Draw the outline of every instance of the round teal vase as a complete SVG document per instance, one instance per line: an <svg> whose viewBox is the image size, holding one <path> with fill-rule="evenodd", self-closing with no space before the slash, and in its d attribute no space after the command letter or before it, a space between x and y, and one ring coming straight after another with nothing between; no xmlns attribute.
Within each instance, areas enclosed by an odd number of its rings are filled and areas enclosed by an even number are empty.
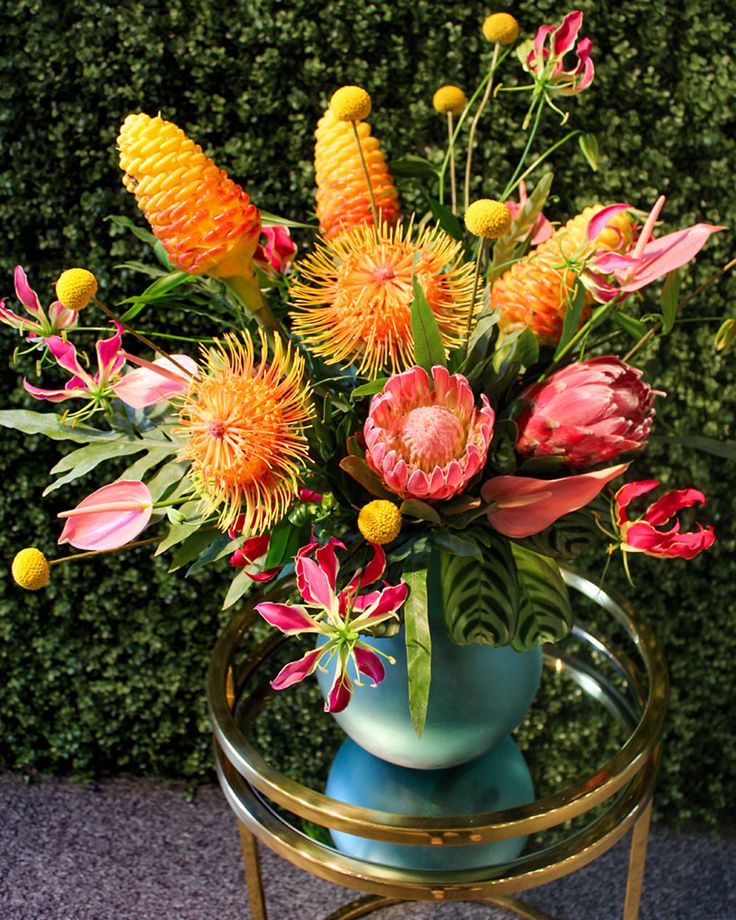
<svg viewBox="0 0 736 920"><path fill-rule="evenodd" d="M355 690L347 709L333 716L347 735L366 751L392 764L416 769L437 770L463 763L479 756L508 736L524 717L538 688L542 669L542 652L540 647L519 653L508 647L495 648L479 644L459 646L451 642L441 621L430 620L432 642L431 679L426 725L421 738L416 735L409 712L406 652L403 628L392 638L369 639L367 643L396 659L396 665L385 664L385 679L376 687L371 687L367 677ZM334 662L325 670L316 672L325 698L333 681L335 666Z"/></svg>
<svg viewBox="0 0 736 920"><path fill-rule="evenodd" d="M488 752L465 764L444 770L413 770L388 763L370 754L348 739L338 751L329 775L326 791L333 798L359 806L413 816L469 815L500 810L530 803L534 797L533 784L523 756L511 738L506 738ZM483 844L442 846L423 846L400 844L366 838L332 830L331 835L337 849L349 856L399 868L439 870L470 869L498 864L515 859L522 851L526 838L520 837Z"/></svg>

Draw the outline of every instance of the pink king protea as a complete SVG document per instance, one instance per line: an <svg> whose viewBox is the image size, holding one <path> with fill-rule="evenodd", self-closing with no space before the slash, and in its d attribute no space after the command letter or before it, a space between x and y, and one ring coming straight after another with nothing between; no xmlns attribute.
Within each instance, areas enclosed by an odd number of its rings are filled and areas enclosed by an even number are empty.
<svg viewBox="0 0 736 920"><path fill-rule="evenodd" d="M641 372L612 356L603 356L572 364L554 373L546 380L527 388L522 394L525 404L517 419L519 436L516 448L519 453L534 457L558 456L564 458L565 466L578 468L606 462L627 451L638 450L643 447L651 428L654 412L652 405L656 392L641 380Z"/></svg>
<svg viewBox="0 0 736 920"><path fill-rule="evenodd" d="M462 491L473 476L481 470L485 462L493 429L494 413L486 396L481 396L482 407L476 408L473 393L465 377L459 374L452 375L442 366L433 366L431 378L423 368L416 366L389 378L382 392L374 396L364 428L368 463L381 478L387 488L403 497L430 501L448 499Z"/></svg>

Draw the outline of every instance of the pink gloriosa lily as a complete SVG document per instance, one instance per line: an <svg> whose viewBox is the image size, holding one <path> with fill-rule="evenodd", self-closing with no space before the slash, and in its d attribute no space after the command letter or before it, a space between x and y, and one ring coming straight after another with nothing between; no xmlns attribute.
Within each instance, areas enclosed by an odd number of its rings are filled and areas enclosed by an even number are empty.
<svg viewBox="0 0 736 920"><path fill-rule="evenodd" d="M191 379L197 372L197 363L187 355L176 354L169 358L159 358L152 363L126 353L122 356L128 361L141 366L125 374L122 378L112 385L112 389L117 397L134 409L141 409L172 397L187 390Z"/></svg>
<svg viewBox="0 0 736 920"><path fill-rule="evenodd" d="M229 560L230 565L240 568L244 568L254 563L266 555L269 549L270 537L268 533L246 539L242 546L235 550ZM246 570L246 574L252 581L264 583L270 581L277 576L282 567L278 566L253 573ZM236 537L236 531L232 529L228 532L231 538Z"/></svg>
<svg viewBox="0 0 736 920"><path fill-rule="evenodd" d="M540 532L564 515L583 507L595 498L606 484L624 472L629 464L621 464L604 469L579 475L550 480L508 475L494 477L486 482L481 489L481 498L490 505L487 515L489 522L499 532L511 538L524 538Z"/></svg>
<svg viewBox="0 0 736 920"><path fill-rule="evenodd" d="M670 491L649 506L641 517L631 521L628 515L628 506L632 500L657 488L659 483L656 479L629 483L618 490L614 498L616 522L621 540L620 547L626 553L641 553L655 557L691 559L715 543L714 527L697 524L697 530L683 533L676 516L679 511L697 504L704 506L706 501L702 492L692 488ZM666 530L657 529L669 525L674 518L674 523Z"/></svg>
<svg viewBox="0 0 736 920"><path fill-rule="evenodd" d="M58 542L62 544L67 543L81 550L107 550L116 549L130 542L146 527L152 514L153 500L150 490L143 482L136 480L121 480L100 488L81 501L74 509L60 513L58 517L67 520Z"/></svg>
<svg viewBox="0 0 736 920"><path fill-rule="evenodd" d="M296 254L296 246L293 241L287 227L281 226L262 227L262 234L266 239L265 245L258 245L254 257L256 261L278 273L284 273Z"/></svg>
<svg viewBox="0 0 736 920"><path fill-rule="evenodd" d="M278 690L291 686L313 673L326 660L337 659L336 675L324 706L327 712L341 712L349 703L355 684L360 684L360 674L366 676L374 686L382 680L385 672L378 652L361 638L361 633L391 618L398 619L398 611L408 597L408 587L404 581L362 594L361 589L383 576L386 564L385 554L380 546L371 544L372 556L366 566L355 574L346 587L338 591L336 586L340 567L336 549L345 547L340 541L332 539L322 547L314 540L296 552L295 563L297 587L304 601L304 605L263 602L255 608L268 623L287 635L311 633L325 637L324 644L295 661L288 663L270 684ZM352 665L354 678L349 672Z"/></svg>
<svg viewBox="0 0 736 920"><path fill-rule="evenodd" d="M74 398L88 399L92 404L91 412L114 395L111 384L120 371L125 361L124 355L121 350L122 326L115 321L116 332L108 339L99 340L96 344L98 369L96 374L92 375L82 365L72 344L58 336L52 336L46 339L47 347L59 366L73 375L63 389L47 389L36 387L24 379L23 384L27 392L36 399L58 402Z"/></svg>
<svg viewBox="0 0 736 920"><path fill-rule="evenodd" d="M633 249L628 253L605 251L597 253L591 266L597 275L614 276L616 284L612 284L601 281L595 285L602 299L609 300L616 295L632 293L648 285L672 271L685 265L698 254L712 234L726 228L719 225L699 223L656 239L652 237L652 231L665 202L665 196L660 196L648 216L645 224ZM588 239L594 239L607 220L617 211L632 208L627 204L620 203L604 209L591 220L587 233Z"/></svg>
<svg viewBox="0 0 736 920"><path fill-rule="evenodd" d="M27 334L30 339L44 339L56 335L63 330L72 328L76 324L78 316L77 312L66 308L57 300L50 305L47 314L42 307L36 293L30 286L23 268L19 264L14 271L14 283L16 295L30 316L23 317L4 306L6 298L0 298L0 322Z"/></svg>
<svg viewBox="0 0 736 920"><path fill-rule="evenodd" d="M531 241L531 245L535 246L543 242L553 235L553 227L549 220L540 212L537 217L534 227L533 235ZM525 182L522 180L519 184L519 202L508 200L504 203L510 212L513 220L516 220L528 199Z"/></svg>
<svg viewBox="0 0 736 920"><path fill-rule="evenodd" d="M590 55L593 42L588 38L577 39L583 20L583 12L578 10L566 15L559 26L545 25L540 27L532 43L532 48L527 57L525 64L526 68L547 91L564 94L572 94L584 90L592 83L594 76L594 66ZM577 57L577 63L570 69L565 69L565 57L573 54Z"/></svg>

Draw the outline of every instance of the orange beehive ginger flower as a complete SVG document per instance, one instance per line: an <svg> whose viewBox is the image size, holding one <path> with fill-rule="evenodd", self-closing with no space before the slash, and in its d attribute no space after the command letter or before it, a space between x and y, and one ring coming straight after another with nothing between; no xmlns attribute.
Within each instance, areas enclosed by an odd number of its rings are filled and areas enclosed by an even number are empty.
<svg viewBox="0 0 736 920"><path fill-rule="evenodd" d="M192 274L207 274L222 278L253 275L252 261L261 230L260 213L244 190L227 176L180 128L158 116L153 118L141 113L128 115L123 124L118 139L124 186L134 194L154 233L178 268Z"/></svg>
<svg viewBox="0 0 736 920"><path fill-rule="evenodd" d="M575 281L575 272L564 264L566 260L579 261L595 250L623 251L630 248L633 236L632 222L625 212L616 213L594 241L586 241L586 229L592 217L605 206L598 204L588 208L561 227L547 240L536 247L525 257L517 262L493 283L490 294L490 308L500 312L499 327L503 334L529 327L542 345L556 345L560 338L570 293ZM581 321L588 317L591 301L589 297Z"/></svg>
<svg viewBox="0 0 736 920"><path fill-rule="evenodd" d="M370 197L354 134L352 123L338 120L329 107L318 123L316 134L315 161L317 214L321 231L326 239L331 239L355 227L374 225ZM366 121L357 121L356 126L365 159L380 221L390 226L394 226L399 216L398 193L389 172L378 140L371 135L371 127Z"/></svg>

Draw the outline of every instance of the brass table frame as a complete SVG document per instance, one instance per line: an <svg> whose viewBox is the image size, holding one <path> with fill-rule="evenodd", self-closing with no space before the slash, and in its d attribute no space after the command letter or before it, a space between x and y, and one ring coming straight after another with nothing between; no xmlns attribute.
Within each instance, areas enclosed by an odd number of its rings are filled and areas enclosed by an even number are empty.
<svg viewBox="0 0 736 920"><path fill-rule="evenodd" d="M525 920L553 920L546 914L510 896L560 878L593 861L632 830L623 920L638 920L652 802L668 695L668 679L663 655L652 631L623 598L611 591L600 590L589 578L573 569L562 570L567 584L606 610L624 628L640 661L613 647L592 629L576 622L573 633L605 659L626 686L623 691L584 660L553 647L545 648L545 665L567 673L585 693L595 698L632 730L623 746L595 773L560 791L523 807L467 816L414 817L347 805L293 781L271 767L249 741L234 713L246 682L285 638L276 634L259 645L242 663L235 663L238 642L257 616L250 606L232 620L214 648L208 676L208 699L213 728L215 759L219 781L228 802L238 818L252 920L267 920L266 903L260 870L257 839L294 864L322 878L369 894L331 913L325 920L351 920L405 901L466 900L494 906ZM539 833L605 805L588 824L548 848L521 856L506 865L449 871L399 869L349 857L305 835L275 810L274 804L318 825L391 842L435 846L476 844ZM271 600L286 596L294 582L285 578L268 593ZM264 699L245 697L245 724L257 711Z"/></svg>

